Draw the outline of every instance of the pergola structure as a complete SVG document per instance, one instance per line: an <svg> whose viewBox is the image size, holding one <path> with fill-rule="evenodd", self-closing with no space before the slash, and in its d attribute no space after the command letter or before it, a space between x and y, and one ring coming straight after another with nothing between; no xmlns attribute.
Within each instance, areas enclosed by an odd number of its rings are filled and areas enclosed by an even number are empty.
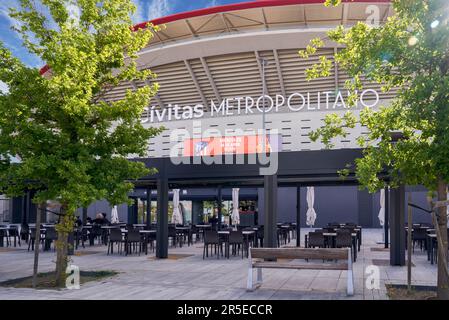
<svg viewBox="0 0 449 320"><path fill-rule="evenodd" d="M260 175L260 168L264 167L258 163L248 163L247 158L243 164L235 164L235 156L226 160L224 155L221 163L210 164L210 159L201 159L187 158L179 159L161 158L141 159L147 166L159 170L156 174L134 181L135 187L146 189L149 203L151 191L157 189L157 239L156 256L165 259L168 255L168 215L169 189L174 188L217 187L219 191L224 187L264 187L264 245L276 248L277 188L283 186L297 187L298 195L301 187L310 186L323 186L354 185L358 184L353 172L343 179L338 172L349 163L362 156L362 149L347 149L345 150L333 150L290 152L278 153L278 172L273 175ZM391 232L390 249L392 265L405 265L405 235L403 231L405 189L402 187L398 189L386 190L386 243L388 243L388 228ZM300 215L299 196L297 196L297 243L299 247L300 231L299 225ZM221 192L219 192L217 201L221 203ZM147 205L147 215L152 214ZM181 159L185 164L179 164ZM147 221L152 220L147 216Z"/></svg>
<svg viewBox="0 0 449 320"><path fill-rule="evenodd" d="M141 69L149 68L158 76L154 79L132 82L124 82L108 89L103 98L107 102L122 99L128 90L132 90L157 81L160 86L159 92L149 103L148 108L157 110L168 109L171 105L190 106L201 104L205 107L205 116L201 119L207 128L231 129L240 128L247 134L260 128L260 119L255 115L225 118L211 118L209 106L212 101L218 104L228 97L259 96L265 92L269 96L281 95L285 97L298 92L309 93L311 106L319 104L319 92L334 92L344 89L344 84L351 77L334 62L329 76L307 81L304 71L318 61L321 55L331 60L340 47L327 39L327 31L339 25L347 27L366 20L372 12L376 23L382 24L394 12L390 0L344 0L340 7L323 7L324 0L260 0L197 10L168 16L153 20L152 24L165 26L139 54L138 64ZM148 191L157 189L158 217L157 256L161 258L167 257L168 247L168 214L169 188L222 187L264 187L265 239L269 246L275 246L277 187L282 186L296 186L299 191L302 186L315 185L357 185L353 173L343 181L337 172L362 154L358 148L354 137L366 135L366 128L358 127L350 130L348 137L336 142L337 151L321 150L323 146L310 140L309 133L321 125L323 116L318 110L301 113L292 113L285 105L265 123L268 130L279 129L282 136L282 151L278 155L278 174L267 176L260 175L260 164L209 164L189 158L191 164L173 164L181 158L173 158L170 152L176 142L172 141L168 132L176 130L194 131L192 120L162 121L145 125L163 125L167 131L149 141L149 158L138 160L158 169L158 174L134 181L136 188L147 188L147 198L152 194ZM404 187L386 194L386 212L390 207L391 243L391 264L404 265L405 236L402 231L404 216ZM309 44L310 39L317 37L323 38L325 46L309 59L301 59L297 52ZM397 91L381 92L380 85L363 81L363 87L379 92L379 103L388 104ZM51 76L51 70L45 66L40 72L46 76ZM141 115L144 122L148 119L149 111ZM146 22L134 26L135 29L146 27ZM261 58L269 63L262 69ZM184 154L181 147L178 156ZM296 214L299 219L299 203Z"/></svg>

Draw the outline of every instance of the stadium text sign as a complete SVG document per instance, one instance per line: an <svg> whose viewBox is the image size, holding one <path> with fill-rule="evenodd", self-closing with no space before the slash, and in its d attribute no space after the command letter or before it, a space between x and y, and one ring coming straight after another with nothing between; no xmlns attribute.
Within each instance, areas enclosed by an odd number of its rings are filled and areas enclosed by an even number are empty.
<svg viewBox="0 0 449 320"><path fill-rule="evenodd" d="M257 112L264 113L264 103L266 113L279 111L281 107L285 109L285 107L294 112L303 111L345 109L349 108L347 101L349 93L345 95L340 91L335 92L329 91L320 92L294 93L288 96L278 95L273 97L269 95L262 96L255 98L249 96L229 98L224 99L218 104L211 100L207 110L210 110L210 116L228 116L249 115ZM154 106L146 109L146 118L142 118L142 122L162 122L166 121L196 119L204 117L206 113L206 108L203 104L199 104L192 106L182 106L169 104L166 108L158 109ZM377 91L372 89L366 89L357 95L357 107L373 108L379 103L379 95Z"/></svg>

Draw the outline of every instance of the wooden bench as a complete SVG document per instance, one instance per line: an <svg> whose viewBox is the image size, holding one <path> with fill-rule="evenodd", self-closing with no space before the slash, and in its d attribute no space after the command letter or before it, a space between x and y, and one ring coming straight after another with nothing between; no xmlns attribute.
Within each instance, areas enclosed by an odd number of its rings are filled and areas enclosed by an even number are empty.
<svg viewBox="0 0 449 320"><path fill-rule="evenodd" d="M258 288L262 283L262 268L291 269L333 270L347 270L347 295L354 295L353 273L351 248L249 248L249 264L247 284L247 290L252 291ZM285 262L279 261L276 259L304 259L305 261L300 263L296 262ZM257 277L256 286L253 285L253 268L257 269ZM309 258L311 260L337 260L337 262L308 262ZM264 259L262 260L253 260L254 259Z"/></svg>

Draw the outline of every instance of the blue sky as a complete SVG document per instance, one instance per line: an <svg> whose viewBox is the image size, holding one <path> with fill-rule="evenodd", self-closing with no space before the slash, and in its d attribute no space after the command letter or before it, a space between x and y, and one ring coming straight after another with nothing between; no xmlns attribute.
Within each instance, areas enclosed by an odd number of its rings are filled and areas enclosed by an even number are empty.
<svg viewBox="0 0 449 320"><path fill-rule="evenodd" d="M133 0L137 7L137 11L133 19L135 23L142 22L175 13L226 4L249 1L251 0ZM26 49L22 47L22 42L20 38L15 32L10 29L12 25L17 24L17 22L10 18L8 14L8 8L13 7L18 7L19 0L0 0L0 41L25 63L32 67L41 67L44 63L37 57L28 53Z"/></svg>

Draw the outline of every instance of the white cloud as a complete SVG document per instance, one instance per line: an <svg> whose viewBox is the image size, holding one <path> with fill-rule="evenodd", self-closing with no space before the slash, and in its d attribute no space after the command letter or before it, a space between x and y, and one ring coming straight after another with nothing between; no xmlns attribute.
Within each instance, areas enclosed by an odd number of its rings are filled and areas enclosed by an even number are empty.
<svg viewBox="0 0 449 320"><path fill-rule="evenodd" d="M0 92L3 93L8 93L9 89L7 85L8 84L3 83L5 82L0 81Z"/></svg>
<svg viewBox="0 0 449 320"><path fill-rule="evenodd" d="M137 23L143 22L151 20L158 18L163 17L171 13L172 7L170 4L169 0L154 0L150 1L146 0L133 0L133 1L137 8L136 12L132 20Z"/></svg>
<svg viewBox="0 0 449 320"><path fill-rule="evenodd" d="M73 3L68 3L70 4L67 4L66 8L68 12L69 16L70 19L74 20L75 23L78 23L81 13L79 7Z"/></svg>
<svg viewBox="0 0 449 320"><path fill-rule="evenodd" d="M148 9L148 20L153 20L151 19L159 18L165 16L169 14L171 10L171 7L168 0L153 0Z"/></svg>
<svg viewBox="0 0 449 320"><path fill-rule="evenodd" d="M14 0L8 0L4 1L0 1L0 17L7 20L10 26L14 26L14 27L18 28L21 26L20 22L13 18L9 16L9 10L10 8L14 8L18 9L19 7L18 3Z"/></svg>
<svg viewBox="0 0 449 320"><path fill-rule="evenodd" d="M219 5L219 4L218 0L212 0L205 6L208 7L214 7Z"/></svg>

